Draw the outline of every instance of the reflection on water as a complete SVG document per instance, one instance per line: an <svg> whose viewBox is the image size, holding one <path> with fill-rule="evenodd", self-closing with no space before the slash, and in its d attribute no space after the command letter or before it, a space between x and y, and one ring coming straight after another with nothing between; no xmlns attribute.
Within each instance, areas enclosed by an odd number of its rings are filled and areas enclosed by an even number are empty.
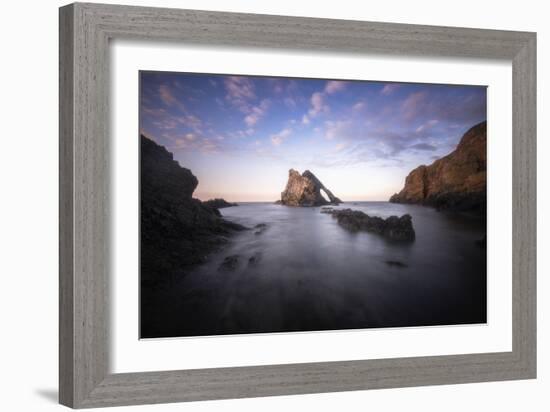
<svg viewBox="0 0 550 412"><path fill-rule="evenodd" d="M347 232L329 215L319 213L321 208L296 208L264 203L248 203L220 210L225 218L252 227L261 223L267 224L267 229L259 234L252 230L237 234L223 251L211 257L209 261L164 292L154 305L142 308L142 316L155 325L146 337L180 336L320 330L475 323L486 323L486 252L475 243L485 234L485 225L476 219L442 213L426 207L378 202L345 203L339 208L350 208L383 217L408 213L412 215L417 239L412 243L392 243L375 234ZM238 255L235 270L218 270L225 257Z"/></svg>

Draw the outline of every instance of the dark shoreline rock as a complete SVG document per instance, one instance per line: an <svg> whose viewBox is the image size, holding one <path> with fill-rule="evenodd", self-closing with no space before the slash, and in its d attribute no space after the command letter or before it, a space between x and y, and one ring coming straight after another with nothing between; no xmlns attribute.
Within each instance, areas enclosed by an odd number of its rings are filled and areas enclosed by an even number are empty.
<svg viewBox="0 0 550 412"><path fill-rule="evenodd" d="M339 204L343 202L326 188L314 174L307 169L302 175L294 169L290 169L287 184L284 191L281 194L280 204L288 206L297 206L308 207L321 206L329 204ZM328 202L321 193L321 189L329 199Z"/></svg>
<svg viewBox="0 0 550 412"><path fill-rule="evenodd" d="M192 197L194 191L198 184L198 180L189 169L181 167L170 152L150 139L141 135L141 202L140 227L141 231L140 278L145 291L175 280L197 265L205 262L212 253L224 247L232 235L239 231L247 229L243 226L223 219L217 210Z"/></svg>
<svg viewBox="0 0 550 412"><path fill-rule="evenodd" d="M410 172L401 191L391 196L389 202L400 203L418 204L435 207L439 210L444 210L464 212L472 212L483 216L486 212L486 151L487 139L486 122L482 122L468 130L462 138L456 149L448 155L437 160L428 166L422 165Z"/></svg>
<svg viewBox="0 0 550 412"><path fill-rule="evenodd" d="M237 203L227 202L225 199L221 198L216 198L205 201L203 201L203 204L216 209L238 206L238 204Z"/></svg>
<svg viewBox="0 0 550 412"><path fill-rule="evenodd" d="M331 210L323 211L322 213L330 214L333 218L337 219L338 224L344 228L352 232L365 231L379 234L390 240L401 241L414 241L415 237L415 232L412 223L412 218L408 213L400 217L395 216L391 216L386 219L374 216L370 216L360 211L347 209L341 210Z"/></svg>
<svg viewBox="0 0 550 412"><path fill-rule="evenodd" d="M404 268L408 267L408 265L400 261L392 260L386 260L385 262L387 265L391 267Z"/></svg>

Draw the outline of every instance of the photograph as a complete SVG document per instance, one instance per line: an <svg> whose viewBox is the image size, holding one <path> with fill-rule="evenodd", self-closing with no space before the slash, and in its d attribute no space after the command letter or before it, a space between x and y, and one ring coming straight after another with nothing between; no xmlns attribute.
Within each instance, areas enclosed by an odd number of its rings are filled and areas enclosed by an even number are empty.
<svg viewBox="0 0 550 412"><path fill-rule="evenodd" d="M114 412L319 412L379 410L386 412L547 412L550 398L550 335L549 274L550 220L544 211L550 209L550 160L550 115L550 25L543 1L446 3L434 1L336 2L190 0L81 2L47 1L3 2L3 117L1 230L2 242L3 411L10 412L59 412L75 410Z"/></svg>
<svg viewBox="0 0 550 412"><path fill-rule="evenodd" d="M270 333L287 333L483 324L487 323L487 85L473 85L400 82L153 71L139 72L139 204L139 338L146 339Z"/></svg>

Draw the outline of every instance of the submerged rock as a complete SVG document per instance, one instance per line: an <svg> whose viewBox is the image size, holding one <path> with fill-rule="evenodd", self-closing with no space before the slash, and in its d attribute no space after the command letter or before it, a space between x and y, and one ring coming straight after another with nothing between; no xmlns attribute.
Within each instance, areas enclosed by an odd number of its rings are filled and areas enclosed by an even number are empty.
<svg viewBox="0 0 550 412"><path fill-rule="evenodd" d="M289 206L302 206L309 207L343 203L340 199L333 195L331 191L326 188L313 173L307 170L301 175L298 171L290 168L288 181L285 189L281 194L281 204ZM321 189L329 199L328 202L321 193Z"/></svg>
<svg viewBox="0 0 550 412"><path fill-rule="evenodd" d="M437 160L429 166L422 165L410 172L406 179L404 187L400 192L392 195L389 202L400 203L412 203L428 205L441 209L485 213L486 207L486 151L487 141L486 122L482 122L468 130L462 138L456 149L448 155Z"/></svg>
<svg viewBox="0 0 550 412"><path fill-rule="evenodd" d="M267 230L268 227L267 224L263 223L262 223L255 225L253 228L257 230L253 233L256 235L259 235L263 233Z"/></svg>
<svg viewBox="0 0 550 412"><path fill-rule="evenodd" d="M385 263L389 266L393 267L404 268L408 267L408 265L400 261L392 260L386 260Z"/></svg>
<svg viewBox="0 0 550 412"><path fill-rule="evenodd" d="M262 253L261 252L257 252L248 259L248 264L250 265L254 265L258 264L262 257Z"/></svg>
<svg viewBox="0 0 550 412"><path fill-rule="evenodd" d="M338 224L344 228L352 232L365 231L379 234L391 240L406 241L414 241L415 237L415 232L412 223L412 218L408 213L400 217L395 216L391 216L386 219L374 216L369 216L363 212L349 209L335 210L322 212L333 215L331 216L337 219Z"/></svg>
<svg viewBox="0 0 550 412"><path fill-rule="evenodd" d="M238 266L240 258L240 256L238 255L232 255L226 257L219 267L219 270L227 271L231 271L235 270Z"/></svg>

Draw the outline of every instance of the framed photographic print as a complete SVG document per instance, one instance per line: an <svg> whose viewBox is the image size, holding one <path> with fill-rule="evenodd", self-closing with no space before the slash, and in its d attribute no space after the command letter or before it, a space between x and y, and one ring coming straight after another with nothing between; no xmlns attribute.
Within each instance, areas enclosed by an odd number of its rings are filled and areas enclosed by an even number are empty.
<svg viewBox="0 0 550 412"><path fill-rule="evenodd" d="M535 235L535 98L536 36L531 33L75 3L60 10L60 402L77 408L534 378L536 374Z"/></svg>
<svg viewBox="0 0 550 412"><path fill-rule="evenodd" d="M140 106L140 206L140 338L282 332L486 323L486 270L486 86L468 86L156 72L140 72ZM394 192L405 181L403 189Z"/></svg>

